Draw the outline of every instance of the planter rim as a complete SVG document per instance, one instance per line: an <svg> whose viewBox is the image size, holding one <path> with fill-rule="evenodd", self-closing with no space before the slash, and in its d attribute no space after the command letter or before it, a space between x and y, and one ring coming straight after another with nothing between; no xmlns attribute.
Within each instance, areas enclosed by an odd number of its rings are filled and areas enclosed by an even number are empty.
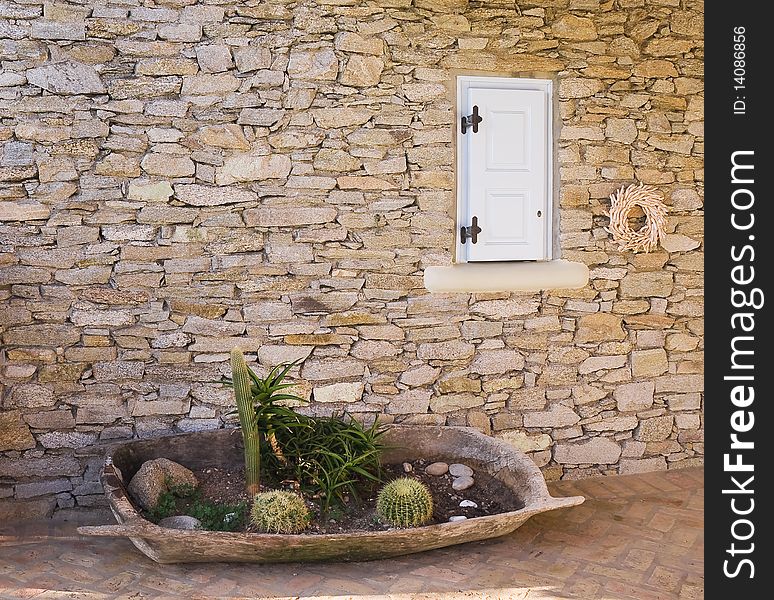
<svg viewBox="0 0 774 600"><path fill-rule="evenodd" d="M344 542L364 543L385 542L405 540L408 535L438 540L446 538L470 538L443 544L430 544L428 548L405 548L403 552L385 554L391 556L478 539L484 539L512 531L533 515L552 510L579 505L586 499L582 496L555 498L550 495L540 470L528 456L504 442L466 427L391 425L387 428L395 434L405 433L433 436L439 439L446 435L460 436L486 447L493 447L525 474L537 493L525 501L523 507L516 510L459 521L439 523L412 528L395 528L379 531L358 531L334 534L279 534L244 532L223 532L203 530L181 530L162 527L145 519L133 504L120 471L113 461L114 454L118 449L151 441L195 439L203 435L224 436L239 430L214 430L176 434L111 444L106 454L100 478L112 511L118 521L118 525L84 526L78 528L79 534L96 536L129 537L142 552L159 562L188 562L173 559L164 561L165 555L148 547L155 543L165 545L173 539L182 544L203 541L214 544L227 545L231 543L275 546L279 542L300 546L309 545L340 544ZM477 528L483 531L491 529L499 533L477 537L474 533ZM230 560L221 556L211 560ZM265 562L256 557L255 562ZM269 557L266 562L275 560Z"/></svg>

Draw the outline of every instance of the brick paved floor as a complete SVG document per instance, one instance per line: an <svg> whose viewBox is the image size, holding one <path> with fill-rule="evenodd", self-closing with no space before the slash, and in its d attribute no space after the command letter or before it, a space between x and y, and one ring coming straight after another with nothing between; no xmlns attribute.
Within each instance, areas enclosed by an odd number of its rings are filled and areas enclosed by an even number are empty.
<svg viewBox="0 0 774 600"><path fill-rule="evenodd" d="M458 546L400 558L368 563L306 565L159 565L144 557L126 539L80 538L73 528L83 522L106 522L104 513L78 516L79 523L50 521L11 527L0 525L0 598L70 599L227 598L286 598L375 600L518 599L541 600L580 599L610 600L703 599L703 472L697 469L552 483L553 495L586 495L585 505L534 517L513 534L489 541Z"/></svg>

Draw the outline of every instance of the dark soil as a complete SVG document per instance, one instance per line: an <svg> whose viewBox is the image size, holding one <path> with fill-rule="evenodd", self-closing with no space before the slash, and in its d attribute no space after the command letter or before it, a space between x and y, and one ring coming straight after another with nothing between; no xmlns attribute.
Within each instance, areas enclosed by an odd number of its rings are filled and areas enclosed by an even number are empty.
<svg viewBox="0 0 774 600"><path fill-rule="evenodd" d="M484 469L472 462L466 463L474 469L475 485L467 490L459 492L452 490L453 478L448 474L436 477L426 474L424 470L429 462L422 460L411 461L413 471L405 473L402 464L384 465L384 482L403 476L413 477L425 483L431 491L434 503L433 519L427 524L448 522L451 516L459 515L473 518L517 510L524 506L503 483L487 474ZM388 525L381 523L375 513L376 496L381 485L362 487L360 499L350 498L344 507L333 506L326 517L321 517L318 505L313 499L306 498L308 506L315 517L306 533L327 534L360 531L374 531L390 529ZM198 488L202 498L219 503L234 505L243 502L249 506L250 497L245 490L244 472L240 466L230 469L208 468L194 472L200 484ZM262 490L277 489L286 489L298 491L296 481L272 482L265 478ZM477 508L458 506L463 499L477 503ZM251 531L248 514L242 531ZM185 500L177 504L184 514ZM449 463L456 462L450 458Z"/></svg>

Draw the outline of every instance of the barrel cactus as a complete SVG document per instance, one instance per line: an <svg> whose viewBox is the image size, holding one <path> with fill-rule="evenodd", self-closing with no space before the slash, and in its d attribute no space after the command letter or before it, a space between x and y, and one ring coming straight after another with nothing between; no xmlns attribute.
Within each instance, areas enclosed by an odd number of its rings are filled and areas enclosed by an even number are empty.
<svg viewBox="0 0 774 600"><path fill-rule="evenodd" d="M431 493L427 486L417 480L405 477L391 481L385 485L380 492L377 499L377 514L385 521L394 526L401 527L410 527L423 525L431 519L433 512L433 502Z"/></svg>
<svg viewBox="0 0 774 600"><path fill-rule="evenodd" d="M307 527L311 519L311 515L304 501L299 495L288 491L276 490L257 494L254 498L251 514L252 523L262 532L287 534L299 533Z"/></svg>

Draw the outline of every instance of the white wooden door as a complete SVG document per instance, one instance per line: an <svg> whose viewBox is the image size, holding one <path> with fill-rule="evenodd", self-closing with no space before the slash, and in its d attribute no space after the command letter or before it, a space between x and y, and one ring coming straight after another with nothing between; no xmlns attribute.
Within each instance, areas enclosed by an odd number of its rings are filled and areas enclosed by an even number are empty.
<svg viewBox="0 0 774 600"><path fill-rule="evenodd" d="M475 105L482 119L475 134L470 127L465 134L460 134L466 155L467 221L460 226L470 226L474 216L480 229L475 244L471 238L465 241L467 261L543 260L548 258L546 234L551 215L548 206L547 171L548 167L547 146L548 141L547 96L543 90L487 89L470 87L468 91L467 108L471 114Z"/></svg>

